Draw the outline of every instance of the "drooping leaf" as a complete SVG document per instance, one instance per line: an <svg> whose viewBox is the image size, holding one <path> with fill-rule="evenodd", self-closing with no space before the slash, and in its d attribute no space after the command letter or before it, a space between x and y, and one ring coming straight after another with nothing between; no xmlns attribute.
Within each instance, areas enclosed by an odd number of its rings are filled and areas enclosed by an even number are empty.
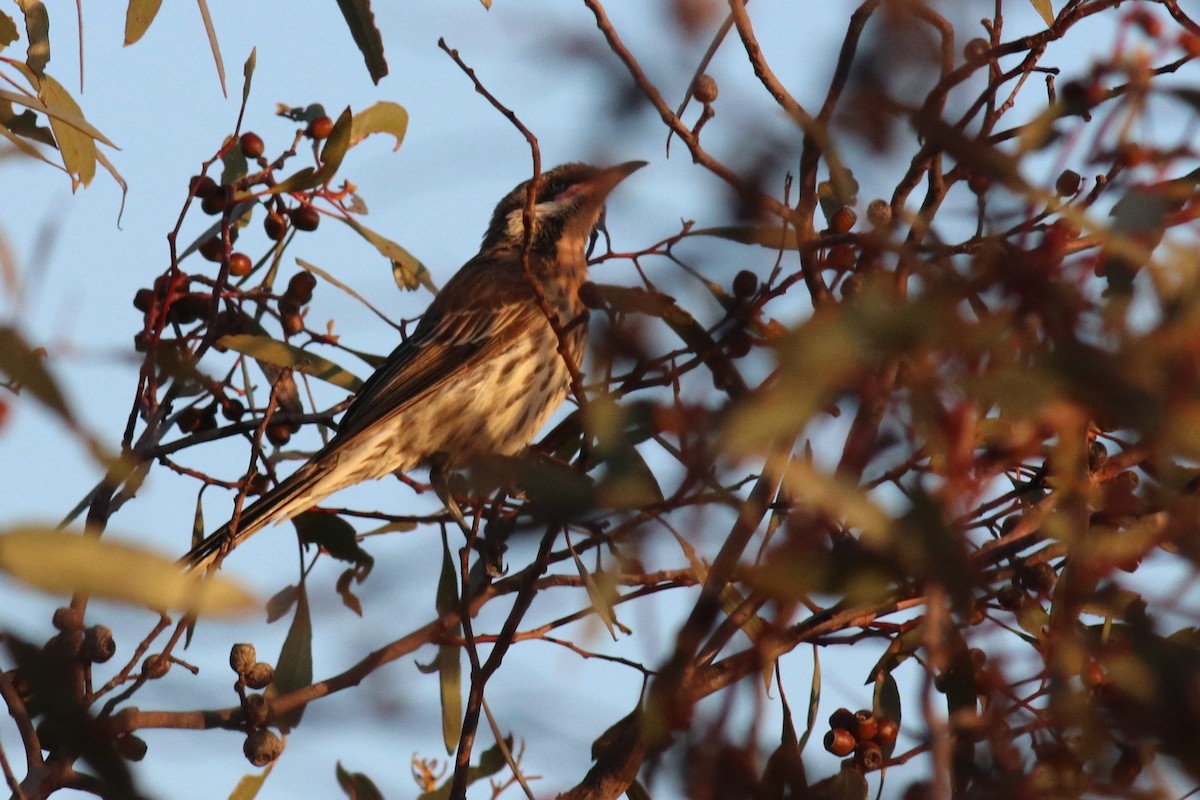
<svg viewBox="0 0 1200 800"><path fill-rule="evenodd" d="M897 683L891 673L881 673L876 681L875 690L873 696L873 713L878 718L886 718L894 721L898 726L901 722L902 714L901 699ZM882 748L884 757L890 757L895 748L896 743L893 739Z"/></svg>
<svg viewBox="0 0 1200 800"><path fill-rule="evenodd" d="M248 170L248 161L241 148L235 145L229 146L231 142L227 139L226 146L221 154L221 159L223 168L219 183L223 186L229 186L247 174Z"/></svg>
<svg viewBox="0 0 1200 800"><path fill-rule="evenodd" d="M267 778L271 773L277 761L268 765L261 773L244 775L239 781L233 792L229 795L229 800L254 800L257 796Z"/></svg>
<svg viewBox="0 0 1200 800"><path fill-rule="evenodd" d="M337 515L306 511L292 518L292 522L303 542L317 545L336 559L355 564L362 564L369 569L374 561L373 557L358 545L356 530L347 522Z"/></svg>
<svg viewBox="0 0 1200 800"><path fill-rule="evenodd" d="M321 165L313 177L318 185L327 183L334 178L350 145L353 117L350 109L346 108L338 117L330 134L325 141L321 154Z"/></svg>
<svg viewBox="0 0 1200 800"><path fill-rule="evenodd" d="M448 754L453 754L457 748L462 732L463 712L462 708L461 649L453 645L439 645L437 659L442 716L442 728L445 747ZM457 568L449 547L447 538L443 532L443 556L436 597L436 608L439 614L451 613L459 606ZM460 624L451 632L457 635L461 634L462 629Z"/></svg>
<svg viewBox="0 0 1200 800"><path fill-rule="evenodd" d="M1030 0L1030 3L1043 19L1048 27L1054 24L1055 18L1051 0Z"/></svg>
<svg viewBox="0 0 1200 800"><path fill-rule="evenodd" d="M182 611L194 615L229 615L247 612L258 605L253 596L238 584L221 576L206 578L183 571L177 561L135 546L36 526L25 526L0 533L0 568L14 577L40 589L55 594L81 593L134 604L154 610Z"/></svg>
<svg viewBox="0 0 1200 800"><path fill-rule="evenodd" d="M307 351L265 335L245 334L225 335L218 341L219 345L277 367L291 368L303 373L324 380L354 393L363 385L361 380L333 362Z"/></svg>
<svg viewBox="0 0 1200 800"><path fill-rule="evenodd" d="M65 167L73 179L73 184L88 186L95 175L97 156L96 142L93 136L68 123L59 115L51 114L50 121ZM82 111L70 94L52 77L45 75L40 80L38 95L48 109L61 109L66 115L82 117Z"/></svg>
<svg viewBox="0 0 1200 800"><path fill-rule="evenodd" d="M253 76L256 66L256 47L254 47L244 64L243 71L244 80L242 94L242 103L244 107L249 97Z"/></svg>
<svg viewBox="0 0 1200 800"><path fill-rule="evenodd" d="M103 134L85 120L81 114L59 106L51 107L41 100L31 96L0 89L0 98L15 104L29 108L61 121L101 143L117 149L115 145ZM24 67L18 64L18 68Z"/></svg>
<svg viewBox="0 0 1200 800"><path fill-rule="evenodd" d="M15 0L23 12L28 42L26 64L31 71L40 78L44 76L44 69L51 56L49 37L49 26L48 13L43 2L39 0Z"/></svg>
<svg viewBox="0 0 1200 800"><path fill-rule="evenodd" d="M218 74L222 94L227 97L225 71L218 41L206 0L197 0L205 29Z"/></svg>
<svg viewBox="0 0 1200 800"><path fill-rule="evenodd" d="M354 115L349 146L354 146L369 135L380 133L392 135L396 141L392 151L398 151L406 133L409 117L405 108L394 102L381 101Z"/></svg>
<svg viewBox="0 0 1200 800"><path fill-rule="evenodd" d="M383 255L390 260L396 282L402 289L414 290L421 284L433 291L437 290L426 267L402 246L368 228L350 216L342 220L369 242Z"/></svg>
<svg viewBox="0 0 1200 800"><path fill-rule="evenodd" d="M130 45L138 41L146 32L156 16L162 4L162 0L130 0L127 10L124 45Z"/></svg>
<svg viewBox="0 0 1200 800"><path fill-rule="evenodd" d="M299 588L295 613L276 664L274 680L265 692L268 699L283 695L311 684L313 672L312 651L312 626L306 591L302 583ZM285 714L278 716L274 719L284 733L299 725L305 706L301 706Z"/></svg>
<svg viewBox="0 0 1200 800"><path fill-rule="evenodd" d="M602 591L600 585L583 563L568 539L567 545L581 579L594 609L614 641L618 639L615 626L617 624L613 602L616 598L615 588L611 584L607 587L608 591Z"/></svg>
<svg viewBox="0 0 1200 800"><path fill-rule="evenodd" d="M382 39L375 23L369 0L338 0L338 4L357 47L363 55L365 64L374 83L378 84L381 79L388 74L388 67L385 59Z"/></svg>
<svg viewBox="0 0 1200 800"><path fill-rule="evenodd" d="M38 116L28 108L18 115L14 110L11 103L5 100L0 100L0 127L8 130L15 134L51 147L57 147L51 130L38 124Z"/></svg>
<svg viewBox="0 0 1200 800"><path fill-rule="evenodd" d="M350 800L384 800L383 795L367 775L362 773L346 771L340 760L336 764L336 777L338 784Z"/></svg>
<svg viewBox="0 0 1200 800"><path fill-rule="evenodd" d="M74 416L68 406L65 398L53 377L45 366L44 359L29 346L19 332L10 327L0 326L0 371L35 397L71 426L75 424Z"/></svg>
<svg viewBox="0 0 1200 800"><path fill-rule="evenodd" d="M267 624L275 622L289 612L299 599L300 588L295 584L286 586L266 601Z"/></svg>
<svg viewBox="0 0 1200 800"><path fill-rule="evenodd" d="M18 39L19 35L17 28L13 19L3 12L0 12L0 50Z"/></svg>

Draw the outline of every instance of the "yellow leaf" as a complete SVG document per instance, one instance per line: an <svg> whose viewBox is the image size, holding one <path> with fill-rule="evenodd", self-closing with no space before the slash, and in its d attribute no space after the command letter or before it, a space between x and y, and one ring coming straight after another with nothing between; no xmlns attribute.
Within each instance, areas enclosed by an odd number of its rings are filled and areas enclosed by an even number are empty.
<svg viewBox="0 0 1200 800"><path fill-rule="evenodd" d="M0 569L37 588L55 594L81 593L143 606L156 611L177 611L197 615L231 615L255 610L259 605L256 598L238 584L221 576L206 578L184 571L177 561L141 548L50 528L23 526L0 533Z"/></svg>
<svg viewBox="0 0 1200 800"><path fill-rule="evenodd" d="M1042 17L1048 26L1053 25L1055 18L1052 6L1051 0L1030 0L1031 4L1034 8Z"/></svg>

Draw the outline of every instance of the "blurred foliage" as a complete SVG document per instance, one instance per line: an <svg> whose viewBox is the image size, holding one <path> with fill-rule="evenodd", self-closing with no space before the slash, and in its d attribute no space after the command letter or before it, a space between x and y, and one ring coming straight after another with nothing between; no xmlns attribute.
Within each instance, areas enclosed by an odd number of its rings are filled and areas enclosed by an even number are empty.
<svg viewBox="0 0 1200 800"><path fill-rule="evenodd" d="M695 51L695 71L678 112L670 109L597 0L583 0L599 25L596 57L629 71L629 103L650 105L696 164L729 186L727 217L592 251L610 283L584 286L593 346L584 396L528 456L491 460L435 486L449 507L423 517L343 508L296 519L304 559L297 579L269 602L271 619L293 619L269 689L257 696L240 670L235 708L195 717L141 711L125 702L147 681L165 677L189 617L162 620L133 659L95 688L97 626L83 625L84 597L54 616L59 633L42 648L10 638L0 692L27 745L45 734L21 782L27 797L43 797L67 784L41 781L51 766L85 761L112 792L132 791L121 761L139 727L227 727L246 732L246 758L266 764L283 748L271 727L295 734L304 707L426 644L435 646L443 739L454 763L413 758L412 773L423 797L447 797L487 778L494 797L526 781L522 748L489 717L484 689L510 646L536 639L639 672L645 691L611 701L621 721L568 720L594 741L593 765L564 798L657 796L663 775L679 772L668 789L697 798L865 798L885 767L907 797L1175 797L1200 781L1200 757L1190 737L1200 724L1200 539L1200 203L1194 74L1200 28L1176 1L1032 3L1045 25L1018 35L1004 13L1030 10L1028 1L989 4L981 29L967 29L921 0L864 0L852 14L822 103L792 97L799 76L774 73L745 4L673 0L662 25ZM268 145L247 129L232 130L179 197L185 215L214 217L198 240L176 250L133 301L144 317L134 342L142 364L121 452L86 503L88 531L97 534L150 470L172 470L244 503L276 482L294 435L316 443L345 405L321 405L305 390L313 377L353 392L359 381L338 363L348 354L376 367L380 358L311 325L308 311L333 287L383 316L336 273L284 255L331 217L356 230L406 291L435 286L410 251L360 222L367 208L352 182L358 143L375 132L403 141L408 113L391 102L330 116L319 104L277 111L296 125L292 140ZM373 519L375 535L440 526L447 542L427 613L338 676L313 676L313 563L328 556L345 562L333 589L350 610L370 620L353 587L371 576L371 542L351 521ZM0 133L27 155L61 163L75 185L88 185L109 143L46 70L49 43L40 3L24 3L28 58L1 62L11 90L0 91ZM133 563L89 538L44 531L0 535L0 567L44 587L198 611L176 597L188 587L155 577L152 598L112 577ZM77 428L44 355L8 322L0 330L4 403L30 396ZM763 108L711 59L719 48L743 48L761 88L796 127L793 141L753 133ZM672 591L689 610L642 664L630 603ZM851 646L868 653L861 708L819 715L823 670L845 672ZM339 3L375 79L387 68L367 3ZM187 466L186 453L220 440L241 441L249 456L218 476ZM807 664L811 647L813 678L803 720L788 707L782 662ZM1086 67L1060 68L1060 45L1086 45L1091 16L1109 21L1113 41L1092 46ZM158 2L130 2L126 37L134 42L152 22ZM475 614L500 597L511 607L499 631L475 630ZM373 780L337 766L338 783L349 797L378 796ZM842 764L830 775L806 748L813 734ZM487 716L496 746L471 755L480 715ZM0 48L18 41L15 21L0 12ZM176 633L163 651L143 658L152 640L174 624ZM764 735L767 708L783 715L779 738ZM607 633L601 645L573 625L584 619ZM864 175L897 174L885 197ZM730 257L729 266L704 256L716 238ZM711 145L723 124L738 146ZM245 65L244 113L255 62ZM697 703L723 691L719 711Z"/></svg>

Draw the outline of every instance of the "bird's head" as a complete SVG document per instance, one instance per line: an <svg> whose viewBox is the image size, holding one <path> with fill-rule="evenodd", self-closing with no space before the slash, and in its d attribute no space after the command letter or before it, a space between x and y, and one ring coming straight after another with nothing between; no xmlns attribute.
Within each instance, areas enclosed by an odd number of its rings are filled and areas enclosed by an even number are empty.
<svg viewBox="0 0 1200 800"><path fill-rule="evenodd" d="M579 163L571 163L559 166L542 174L538 183L534 209L533 251L549 255L555 253L561 245L578 243L581 252L596 227L607 196L623 179L647 163L643 161L632 161L611 167L601 168ZM523 213L526 206L529 180L515 187L497 206L483 241L483 250L505 247L523 248L526 233Z"/></svg>

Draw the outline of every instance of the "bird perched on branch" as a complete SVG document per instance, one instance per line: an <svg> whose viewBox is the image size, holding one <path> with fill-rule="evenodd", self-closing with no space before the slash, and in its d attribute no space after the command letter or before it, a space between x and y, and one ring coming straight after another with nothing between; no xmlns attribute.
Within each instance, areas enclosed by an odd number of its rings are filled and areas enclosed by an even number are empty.
<svg viewBox="0 0 1200 800"><path fill-rule="evenodd" d="M542 174L538 183L527 260L525 220L528 181L514 188L496 207L478 254L465 264L436 296L414 331L363 385L345 414L333 439L293 474L191 550L182 560L192 568L210 568L240 543L272 522L290 519L344 487L434 461L449 466L464 465L483 455L513 455L527 446L566 397L585 350L586 326L572 323L585 311L577 292L587 278L586 248L600 219L606 197L623 179L646 163L634 161L604 169L572 162Z"/></svg>

